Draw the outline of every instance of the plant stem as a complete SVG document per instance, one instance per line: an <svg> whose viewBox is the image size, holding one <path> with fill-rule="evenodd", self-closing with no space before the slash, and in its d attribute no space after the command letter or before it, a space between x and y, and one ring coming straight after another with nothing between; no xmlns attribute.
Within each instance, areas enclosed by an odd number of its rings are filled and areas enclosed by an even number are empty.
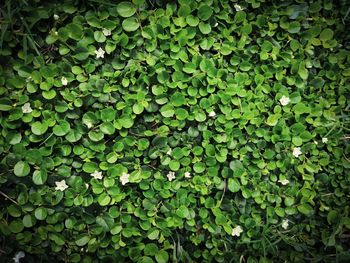
<svg viewBox="0 0 350 263"><path fill-rule="evenodd" d="M0 194L4 196L5 198L9 199L9 200L17 205L19 204L13 199L4 193L5 192L0 191Z"/></svg>

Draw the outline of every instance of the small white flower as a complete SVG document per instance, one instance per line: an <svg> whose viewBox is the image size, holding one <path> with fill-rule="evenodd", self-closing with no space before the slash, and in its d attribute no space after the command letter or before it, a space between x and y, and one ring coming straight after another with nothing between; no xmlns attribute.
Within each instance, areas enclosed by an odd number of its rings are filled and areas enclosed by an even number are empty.
<svg viewBox="0 0 350 263"><path fill-rule="evenodd" d="M293 155L298 158L302 153L301 148L299 147L297 147L293 149Z"/></svg>
<svg viewBox="0 0 350 263"><path fill-rule="evenodd" d="M107 36L111 35L111 30L109 30L105 28L102 30L102 31L105 36Z"/></svg>
<svg viewBox="0 0 350 263"><path fill-rule="evenodd" d="M126 173L123 173L121 177L120 178L120 182L121 180L122 185L124 185L129 182L129 178L130 174Z"/></svg>
<svg viewBox="0 0 350 263"><path fill-rule="evenodd" d="M17 252L13 258L13 259L15 263L19 263L20 261L20 259L25 257L25 253L22 251L18 251L20 252Z"/></svg>
<svg viewBox="0 0 350 263"><path fill-rule="evenodd" d="M99 48L99 49L95 51L96 56L97 60L99 58L104 58L105 51L101 48Z"/></svg>
<svg viewBox="0 0 350 263"><path fill-rule="evenodd" d="M323 139L322 137L322 143L327 143L328 142L328 138L324 137Z"/></svg>
<svg viewBox="0 0 350 263"><path fill-rule="evenodd" d="M283 185L285 185L289 184L289 180L287 179L283 179L281 180L281 179L277 181Z"/></svg>
<svg viewBox="0 0 350 263"><path fill-rule="evenodd" d="M282 106L284 106L288 105L290 101L289 97L287 97L283 95L281 99L279 100Z"/></svg>
<svg viewBox="0 0 350 263"><path fill-rule="evenodd" d="M215 111L212 110L209 114L209 117L215 117L216 115Z"/></svg>
<svg viewBox="0 0 350 263"><path fill-rule="evenodd" d="M68 188L68 185L67 185L65 180L61 180L63 181L59 181L55 182L56 185L55 190L63 191Z"/></svg>
<svg viewBox="0 0 350 263"><path fill-rule="evenodd" d="M184 176L186 177L184 178L191 178L191 176L190 172L185 172Z"/></svg>
<svg viewBox="0 0 350 263"><path fill-rule="evenodd" d="M315 143L313 144L318 145L318 142L316 141L313 142Z"/></svg>
<svg viewBox="0 0 350 263"><path fill-rule="evenodd" d="M214 26L215 27L219 26L218 25L217 21Z"/></svg>
<svg viewBox="0 0 350 263"><path fill-rule="evenodd" d="M236 12L240 11L244 10L243 9L240 5L236 3L235 5L234 3L234 7L236 11Z"/></svg>
<svg viewBox="0 0 350 263"><path fill-rule="evenodd" d="M289 220L288 219L284 219L282 222L282 227L283 229L287 229L289 225Z"/></svg>
<svg viewBox="0 0 350 263"><path fill-rule="evenodd" d="M67 81L66 77L62 77L61 80L62 85L65 86L68 84L68 79Z"/></svg>
<svg viewBox="0 0 350 263"><path fill-rule="evenodd" d="M170 147L169 150L167 152L168 155L171 155L172 153L172 149Z"/></svg>
<svg viewBox="0 0 350 263"><path fill-rule="evenodd" d="M58 33L57 30L56 32L55 30L54 35L56 35L57 37Z"/></svg>
<svg viewBox="0 0 350 263"><path fill-rule="evenodd" d="M21 107L23 108L21 108L23 113L31 113L32 111L32 109L30 103L26 103Z"/></svg>
<svg viewBox="0 0 350 263"><path fill-rule="evenodd" d="M54 20L58 20L60 17L56 14L53 15Z"/></svg>
<svg viewBox="0 0 350 263"><path fill-rule="evenodd" d="M240 227L242 226L236 226L236 227L232 229L232 236L238 236L236 237L240 236L240 235L243 231L244 230Z"/></svg>
<svg viewBox="0 0 350 263"><path fill-rule="evenodd" d="M168 180L171 181L174 179L175 179L175 172L170 171L167 175Z"/></svg>
<svg viewBox="0 0 350 263"><path fill-rule="evenodd" d="M90 175L96 179L102 179L103 178L102 173L101 171L96 171L98 170L95 171Z"/></svg>
<svg viewBox="0 0 350 263"><path fill-rule="evenodd" d="M86 125L90 130L93 126L94 125L90 122L87 122Z"/></svg>

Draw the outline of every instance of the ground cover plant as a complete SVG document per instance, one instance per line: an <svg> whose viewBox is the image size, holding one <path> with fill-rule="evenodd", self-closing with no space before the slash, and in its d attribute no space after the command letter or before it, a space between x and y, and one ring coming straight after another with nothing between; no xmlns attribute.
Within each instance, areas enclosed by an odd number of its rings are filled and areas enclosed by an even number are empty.
<svg viewBox="0 0 350 263"><path fill-rule="evenodd" d="M350 174L349 134L350 62L349 3L341 1L196 0L163 1L145 0L122 1L94 0L76 1L5 0L0 5L0 172L0 262L11 262L118 262L350 262L350 220L349 216Z"/></svg>

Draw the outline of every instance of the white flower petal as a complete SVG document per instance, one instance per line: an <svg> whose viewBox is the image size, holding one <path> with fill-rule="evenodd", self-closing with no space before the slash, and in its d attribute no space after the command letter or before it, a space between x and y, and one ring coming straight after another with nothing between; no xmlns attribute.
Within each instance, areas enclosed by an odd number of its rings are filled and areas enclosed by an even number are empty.
<svg viewBox="0 0 350 263"><path fill-rule="evenodd" d="M209 117L215 117L216 115L215 111L211 111L209 114Z"/></svg>
<svg viewBox="0 0 350 263"><path fill-rule="evenodd" d="M109 30L105 28L102 30L102 31L105 36L107 36L111 35L111 30Z"/></svg>
<svg viewBox="0 0 350 263"><path fill-rule="evenodd" d="M56 14L53 15L54 20L58 20L60 17Z"/></svg>
<svg viewBox="0 0 350 263"><path fill-rule="evenodd" d="M95 51L96 56L97 60L99 58L104 58L105 51L101 48L99 48L99 49Z"/></svg>
<svg viewBox="0 0 350 263"><path fill-rule="evenodd" d="M168 180L171 181L175 179L176 177L175 176L175 172L170 171L167 175Z"/></svg>
<svg viewBox="0 0 350 263"><path fill-rule="evenodd" d="M283 179L281 180L281 179L277 181L283 185L285 185L289 184L289 180L287 179Z"/></svg>
<svg viewBox="0 0 350 263"><path fill-rule="evenodd" d="M98 170L95 171L90 175L96 179L102 179L103 178L102 173L101 171L96 171Z"/></svg>
<svg viewBox="0 0 350 263"><path fill-rule="evenodd" d="M284 106L288 105L290 101L289 97L287 97L283 95L281 99L279 100L281 105Z"/></svg>
<svg viewBox="0 0 350 263"><path fill-rule="evenodd" d="M324 137L323 139L322 137L322 143L327 143L328 142L328 138Z"/></svg>
<svg viewBox="0 0 350 263"><path fill-rule="evenodd" d="M30 103L25 103L21 108L23 113L31 113L32 111L32 109Z"/></svg>
<svg viewBox="0 0 350 263"><path fill-rule="evenodd" d="M243 231L242 227L238 225L237 227L236 225L236 227L232 229L232 236L240 236L240 235Z"/></svg>
<svg viewBox="0 0 350 263"><path fill-rule="evenodd" d="M191 176L190 172L185 172L184 176L186 177L184 178L191 178Z"/></svg>
<svg viewBox="0 0 350 263"><path fill-rule="evenodd" d="M284 219L282 222L282 227L283 229L287 229L289 225L289 220L288 219Z"/></svg>
<svg viewBox="0 0 350 263"><path fill-rule="evenodd" d="M61 80L62 85L65 86L68 84L68 80L64 77L62 77Z"/></svg>
<svg viewBox="0 0 350 263"><path fill-rule="evenodd" d="M65 181L66 180L61 180L63 181L59 181L55 182L56 185L55 190L63 191L68 188L68 186Z"/></svg>
<svg viewBox="0 0 350 263"><path fill-rule="evenodd" d="M121 177L120 178L120 182L121 180L122 185L124 185L129 182L129 178L130 174L126 173L123 173Z"/></svg>
<svg viewBox="0 0 350 263"><path fill-rule="evenodd" d="M299 147L297 147L293 149L293 154L297 159L302 153L301 148Z"/></svg>
<svg viewBox="0 0 350 263"><path fill-rule="evenodd" d="M14 262L16 263L20 263L20 259L25 257L25 253L22 251L18 251L20 252L17 252L13 258Z"/></svg>
<svg viewBox="0 0 350 263"><path fill-rule="evenodd" d="M234 7L236 11L236 12L240 11L244 10L243 9L240 5L236 3L235 5L234 3Z"/></svg>

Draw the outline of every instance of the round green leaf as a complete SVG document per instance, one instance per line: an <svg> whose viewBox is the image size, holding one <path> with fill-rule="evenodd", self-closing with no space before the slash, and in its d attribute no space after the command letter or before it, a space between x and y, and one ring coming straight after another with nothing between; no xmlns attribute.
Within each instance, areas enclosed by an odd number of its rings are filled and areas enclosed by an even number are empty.
<svg viewBox="0 0 350 263"><path fill-rule="evenodd" d="M78 130L70 130L68 134L65 137L68 141L72 143L76 142L81 139L82 135Z"/></svg>
<svg viewBox="0 0 350 263"><path fill-rule="evenodd" d="M159 234L159 230L158 229L154 229L153 227L153 229L149 231L148 235L147 235L149 239L154 240L158 238Z"/></svg>
<svg viewBox="0 0 350 263"><path fill-rule="evenodd" d="M32 177L33 183L37 185L42 185L46 182L47 178L47 172L43 170L35 170Z"/></svg>
<svg viewBox="0 0 350 263"><path fill-rule="evenodd" d="M137 19L133 17L132 18L128 18L126 19L122 22L122 26L125 31L130 32L137 30L139 27L139 23Z"/></svg>
<svg viewBox="0 0 350 263"><path fill-rule="evenodd" d="M176 210L176 214L181 218L185 218L189 216L189 211L187 207L183 205L181 206Z"/></svg>
<svg viewBox="0 0 350 263"><path fill-rule="evenodd" d="M275 126L277 124L280 117L280 115L278 114L272 114L274 115L270 115L267 119L266 123L270 126Z"/></svg>
<svg viewBox="0 0 350 263"><path fill-rule="evenodd" d="M195 163L193 167L193 168L196 173L201 173L205 171L206 167L204 163L200 162L196 163Z"/></svg>
<svg viewBox="0 0 350 263"><path fill-rule="evenodd" d="M22 139L22 135L19 133L15 133L13 134L9 134L9 144L14 145L15 145L21 142Z"/></svg>
<svg viewBox="0 0 350 263"><path fill-rule="evenodd" d="M124 1L124 2L119 3L117 6L117 11L119 15L125 18L127 18L133 16L135 14L136 10L135 6L132 3Z"/></svg>
<svg viewBox="0 0 350 263"><path fill-rule="evenodd" d="M92 162L88 162L84 163L83 167L83 171L87 173L92 173L96 171L97 169L98 171L98 165L96 163Z"/></svg>
<svg viewBox="0 0 350 263"><path fill-rule="evenodd" d="M201 20L205 21L209 19L211 16L213 12L213 9L207 5L201 5L198 10L198 16Z"/></svg>
<svg viewBox="0 0 350 263"><path fill-rule="evenodd" d="M47 216L48 212L47 214L47 209L43 207L38 207L40 208L36 208L34 214L36 219L41 220L45 220Z"/></svg>
<svg viewBox="0 0 350 263"><path fill-rule="evenodd" d="M83 29L81 25L76 23L71 23L66 26L66 27L68 34L69 37L73 39L78 41L82 39L83 35Z"/></svg>
<svg viewBox="0 0 350 263"><path fill-rule="evenodd" d="M34 226L36 222L36 221L35 217L32 216L28 214L24 216L22 221L24 226L25 227L29 228Z"/></svg>
<svg viewBox="0 0 350 263"><path fill-rule="evenodd" d="M11 221L10 225L9 223L9 228L12 233L18 233L22 232L22 231L24 228L24 226L22 221L18 219Z"/></svg>
<svg viewBox="0 0 350 263"><path fill-rule="evenodd" d="M200 22L199 24L199 28L201 32L201 33L205 34L205 35L210 33L211 32L211 28L210 24L205 24L207 23Z"/></svg>
<svg viewBox="0 0 350 263"><path fill-rule="evenodd" d="M32 132L36 135L42 135L47 131L48 127L47 123L45 122L41 122L37 121L33 123L31 127Z"/></svg>
<svg viewBox="0 0 350 263"><path fill-rule="evenodd" d="M92 141L97 142L103 139L104 135L103 132L91 130L90 132L89 130L88 136Z"/></svg>
<svg viewBox="0 0 350 263"><path fill-rule="evenodd" d="M231 192L235 193L239 191L240 189L240 185L237 179L229 178L228 181L228 188Z"/></svg>
<svg viewBox="0 0 350 263"><path fill-rule="evenodd" d="M331 29L327 28L323 30L320 34L320 39L323 41L327 41L332 39L334 34L334 33Z"/></svg>
<svg viewBox="0 0 350 263"><path fill-rule="evenodd" d="M302 204L301 204L297 206L298 211L305 215L309 216L313 214L314 212L314 210L311 205L310 205L306 203Z"/></svg>
<svg viewBox="0 0 350 263"><path fill-rule="evenodd" d="M130 116L125 116L120 119L120 124L121 122L122 127L126 128L130 128L132 127L134 123L133 119L130 118Z"/></svg>
<svg viewBox="0 0 350 263"><path fill-rule="evenodd" d="M295 21L294 21L290 23L288 27L288 32L294 34L299 32L301 27L299 22Z"/></svg>
<svg viewBox="0 0 350 263"><path fill-rule="evenodd" d="M106 41L106 36L100 31L95 31L94 34L94 38L98 43L102 43Z"/></svg>
<svg viewBox="0 0 350 263"><path fill-rule="evenodd" d="M168 104L163 106L162 106L160 110L162 116L167 117L171 117L173 116L175 112L172 106Z"/></svg>
<svg viewBox="0 0 350 263"><path fill-rule="evenodd" d="M168 253L164 250L160 250L155 256L157 263L167 263L169 261L169 257Z"/></svg>
<svg viewBox="0 0 350 263"><path fill-rule="evenodd" d="M75 242L77 246L85 246L90 240L90 239L89 235L85 234L81 234L83 235L79 235L76 240Z"/></svg>
<svg viewBox="0 0 350 263"><path fill-rule="evenodd" d="M171 160L169 164L170 169L173 171L178 171L180 167L180 163L176 160Z"/></svg>
<svg viewBox="0 0 350 263"><path fill-rule="evenodd" d="M137 114L141 114L144 110L144 106L142 104L138 103L137 103L133 105L133 109L132 107L134 113Z"/></svg>
<svg viewBox="0 0 350 263"><path fill-rule="evenodd" d="M110 122L105 122L101 124L100 127L101 132L105 134L111 135L115 133L115 129L114 125Z"/></svg>
<svg viewBox="0 0 350 263"><path fill-rule="evenodd" d="M19 161L19 163L18 161L14 167L14 174L19 177L23 177L28 175L30 172L30 167L27 162L21 161Z"/></svg>
<svg viewBox="0 0 350 263"><path fill-rule="evenodd" d="M184 103L185 105L185 97L182 93L178 92L176 92L171 96L171 100L170 98L172 104L177 107L182 106Z"/></svg>
<svg viewBox="0 0 350 263"><path fill-rule="evenodd" d="M97 200L98 202L101 206L105 206L109 204L111 200L111 198L108 194L104 193L101 193L103 194L100 194Z"/></svg>
<svg viewBox="0 0 350 263"><path fill-rule="evenodd" d="M46 91L43 91L42 94L45 99L50 100L56 97L56 91L54 90L50 90Z"/></svg>
<svg viewBox="0 0 350 263"><path fill-rule="evenodd" d="M176 118L180 120L185 120L188 116L189 115L187 111L185 109L181 108L177 108L175 111Z"/></svg>
<svg viewBox="0 0 350 263"><path fill-rule="evenodd" d="M58 121L58 125L57 123L53 128L53 133L57 136L62 136L66 135L69 131L70 130L70 126L69 122L68 122L64 120L62 120Z"/></svg>
<svg viewBox="0 0 350 263"><path fill-rule="evenodd" d="M196 121L200 122L204 122L207 118L206 114L203 112L198 112L195 116Z"/></svg>
<svg viewBox="0 0 350 263"><path fill-rule="evenodd" d="M294 137L293 136L292 141L295 146L301 146L303 142L301 138L299 137Z"/></svg>
<svg viewBox="0 0 350 263"><path fill-rule="evenodd" d="M104 121L113 121L115 119L116 115L116 111L112 108L108 107L109 108L103 108L105 109L101 110L101 120Z"/></svg>
<svg viewBox="0 0 350 263"><path fill-rule="evenodd" d="M13 106L11 105L13 104L11 100L6 98L1 98L0 101L0 111L7 111L11 110Z"/></svg>
<svg viewBox="0 0 350 263"><path fill-rule="evenodd" d="M144 251L145 255L152 256L156 254L159 249L157 245L153 243L149 243L151 244L146 244L146 247L145 245Z"/></svg>
<svg viewBox="0 0 350 263"><path fill-rule="evenodd" d="M89 50L85 47L81 46L77 46L74 50L73 57L77 59L78 60L82 61L88 58L89 56Z"/></svg>
<svg viewBox="0 0 350 263"><path fill-rule="evenodd" d="M181 5L178 11L178 16L186 18L190 15L191 11L191 9L189 5L185 4L183 5Z"/></svg>

